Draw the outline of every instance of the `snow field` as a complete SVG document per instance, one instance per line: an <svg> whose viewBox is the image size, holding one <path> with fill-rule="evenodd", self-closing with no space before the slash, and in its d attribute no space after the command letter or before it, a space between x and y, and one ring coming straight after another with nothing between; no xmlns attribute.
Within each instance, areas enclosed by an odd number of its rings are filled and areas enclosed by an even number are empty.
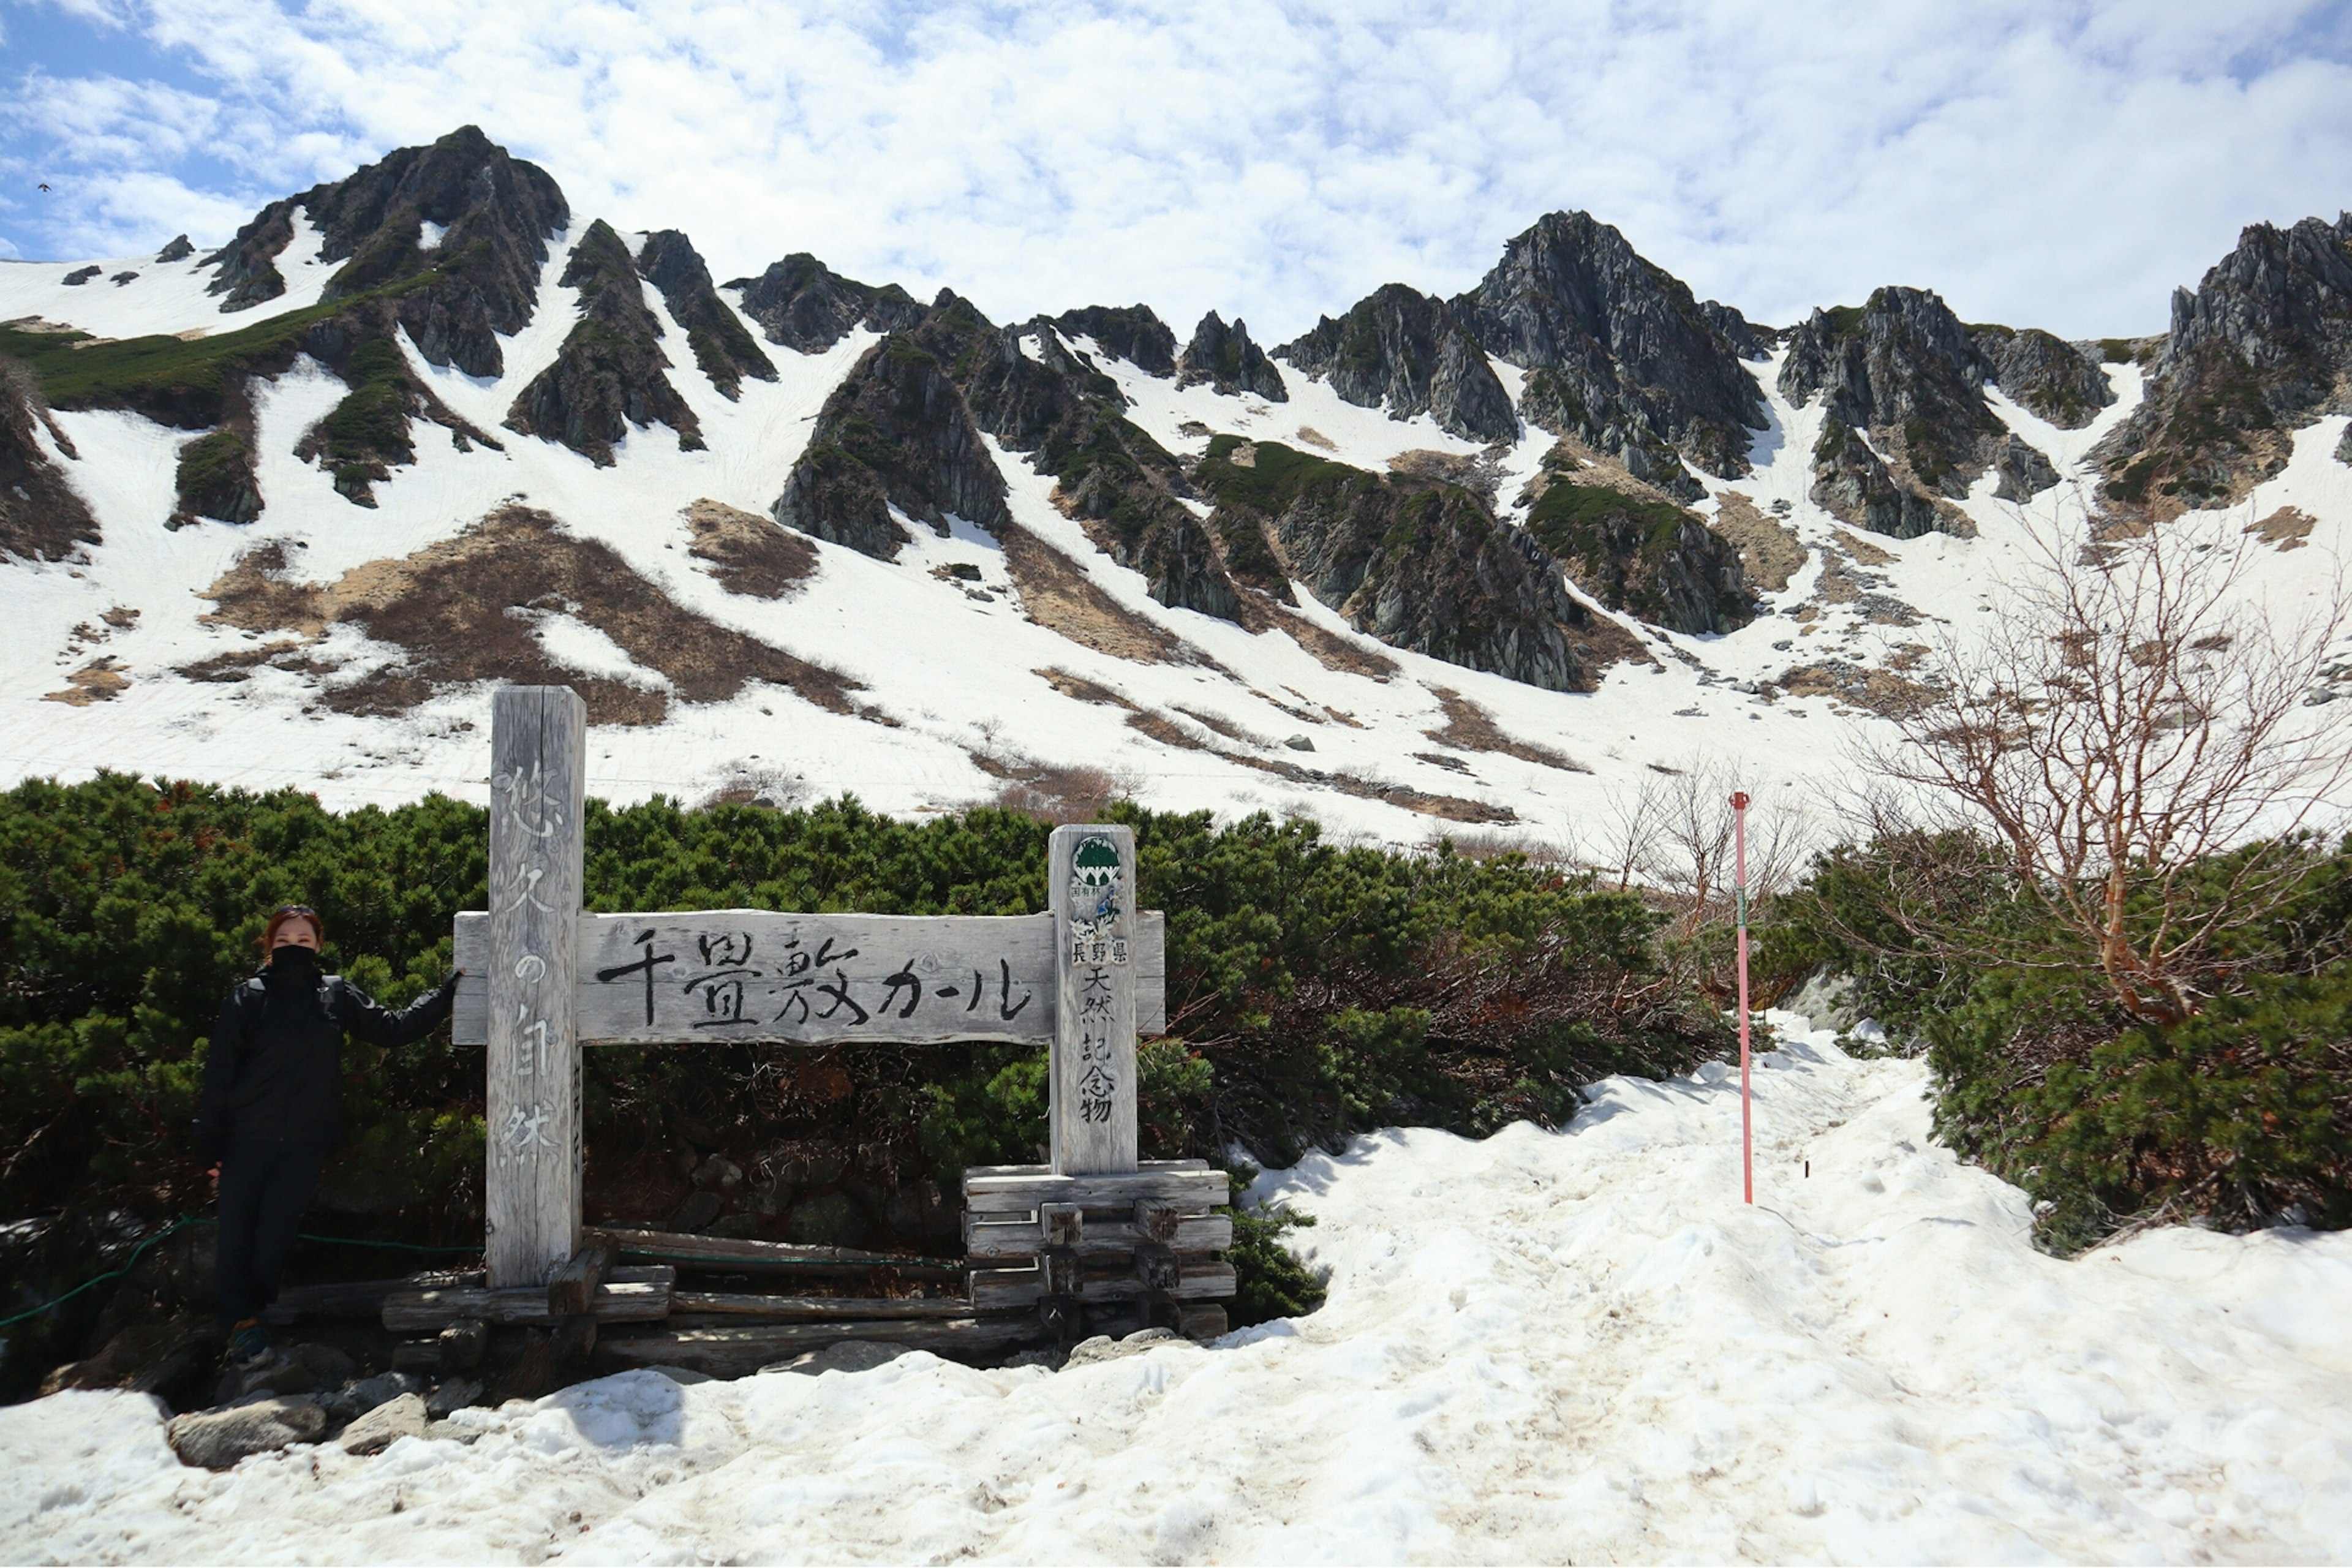
<svg viewBox="0 0 2352 1568"><path fill-rule="evenodd" d="M2352 1552L2351 1237L2283 1230L2237 1238L2186 1229L2153 1232L2068 1263L2032 1251L2024 1195L1930 1142L1921 1063L1850 1058L1798 1016L1776 1014L1784 1044L1758 1058L1758 1205L1738 1204L1738 1072L1717 1063L1684 1080L1605 1080L1564 1131L1517 1124L1479 1143L1429 1130L1390 1130L1258 1179L1253 1196L1319 1216L1294 1238L1329 1279L1329 1303L1311 1317L1064 1370L975 1371L917 1352L870 1372L709 1383L635 1372L466 1417L485 1431L476 1445L405 1438L375 1460L303 1446L215 1476L179 1466L148 1396L73 1393L0 1411L0 1546L11 1560L293 1562L1395 1561L2224 1562L2342 1560Z"/></svg>

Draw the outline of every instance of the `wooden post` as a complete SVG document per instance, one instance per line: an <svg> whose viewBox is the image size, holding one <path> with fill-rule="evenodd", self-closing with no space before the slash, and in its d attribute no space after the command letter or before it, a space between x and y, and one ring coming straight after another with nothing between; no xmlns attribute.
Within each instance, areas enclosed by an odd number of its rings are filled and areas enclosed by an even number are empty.
<svg viewBox="0 0 2352 1568"><path fill-rule="evenodd" d="M493 695L487 1066L486 1264L490 1289L542 1285L578 1252L582 1217L581 1073L576 1007L579 920L583 885L584 704L568 687L501 689Z"/></svg>
<svg viewBox="0 0 2352 1568"><path fill-rule="evenodd" d="M1051 1058L1051 1163L1054 1174L1081 1176L1138 1170L1136 975L1139 957L1135 854L1132 830L1121 826L1085 825L1056 827L1049 842L1048 893L1055 931L1056 1012Z"/></svg>

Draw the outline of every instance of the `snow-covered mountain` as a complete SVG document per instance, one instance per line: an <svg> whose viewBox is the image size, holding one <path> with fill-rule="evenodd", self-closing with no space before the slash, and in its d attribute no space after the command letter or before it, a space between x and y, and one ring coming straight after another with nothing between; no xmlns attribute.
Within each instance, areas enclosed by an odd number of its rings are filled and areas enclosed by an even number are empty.
<svg viewBox="0 0 2352 1568"><path fill-rule="evenodd" d="M1475 829L1555 844L1591 831L1613 797L1710 753L1769 791L1836 774L1847 736L1898 706L1938 628L1966 629L2035 531L2123 518L2262 542L2251 588L2291 603L2328 574L2352 516L2352 218L2252 229L2153 339L2087 344L1958 320L1933 292L1894 286L1777 331L1692 293L1586 214L1550 214L1517 238L1478 287L1448 300L1393 284L1272 351L1213 312L1183 340L1146 306L1090 307L1003 326L950 290L928 304L793 254L755 277L718 284L683 233L630 234L572 211L554 179L467 128L267 207L225 245L92 263L0 266L0 580L15 633L0 648L6 776L120 769L315 791L333 805L484 792L486 691L497 680L566 680L588 699L592 792L785 799L848 791L895 813L1119 784L1157 806L1301 813L1389 842Z"/></svg>

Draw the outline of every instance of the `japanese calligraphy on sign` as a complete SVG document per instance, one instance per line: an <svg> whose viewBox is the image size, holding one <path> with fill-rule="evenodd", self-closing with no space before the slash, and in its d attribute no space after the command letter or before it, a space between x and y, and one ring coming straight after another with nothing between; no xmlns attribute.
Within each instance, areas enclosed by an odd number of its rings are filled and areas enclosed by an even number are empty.
<svg viewBox="0 0 2352 1568"><path fill-rule="evenodd" d="M1056 829L1049 846L1056 908L1055 989L1058 1014L1052 1068L1054 1089L1052 1142L1055 1170L1066 1175L1136 1169L1136 1047L1139 1006L1134 946L1137 925L1131 894L1133 852L1130 830L1116 827L1076 826Z"/></svg>
<svg viewBox="0 0 2352 1568"><path fill-rule="evenodd" d="M791 1041L1031 1037L1049 1006L1041 997L1052 984L1034 942L1005 927L1023 922L971 919L789 915L740 910L600 920L583 964L594 984L583 987L598 1039L730 1037Z"/></svg>

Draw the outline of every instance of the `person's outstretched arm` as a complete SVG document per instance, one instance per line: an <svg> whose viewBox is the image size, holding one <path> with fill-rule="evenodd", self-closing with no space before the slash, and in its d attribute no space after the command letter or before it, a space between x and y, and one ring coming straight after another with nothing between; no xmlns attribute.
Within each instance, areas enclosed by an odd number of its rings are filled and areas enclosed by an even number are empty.
<svg viewBox="0 0 2352 1568"><path fill-rule="evenodd" d="M376 1045L393 1048L422 1038L449 1016L461 971L452 970L438 987L397 1012L383 1006L347 979L338 981L336 1012L338 1021Z"/></svg>

